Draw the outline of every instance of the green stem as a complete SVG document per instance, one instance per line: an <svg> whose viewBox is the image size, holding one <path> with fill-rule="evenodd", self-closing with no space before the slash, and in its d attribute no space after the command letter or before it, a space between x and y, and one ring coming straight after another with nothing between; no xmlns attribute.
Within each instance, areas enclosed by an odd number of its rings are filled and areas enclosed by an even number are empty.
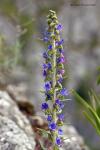
<svg viewBox="0 0 100 150"><path fill-rule="evenodd" d="M56 88L55 90L56 82L56 50L55 45L55 41L54 39L52 44L53 46L53 52L54 50L53 57L53 88L54 92L53 99L52 100L54 105L56 98ZM56 135L56 131L54 131L53 134L52 139L53 137L53 147L55 147ZM52 110L53 114L53 120L56 124L56 117L57 119L56 115L56 112L53 108Z"/></svg>

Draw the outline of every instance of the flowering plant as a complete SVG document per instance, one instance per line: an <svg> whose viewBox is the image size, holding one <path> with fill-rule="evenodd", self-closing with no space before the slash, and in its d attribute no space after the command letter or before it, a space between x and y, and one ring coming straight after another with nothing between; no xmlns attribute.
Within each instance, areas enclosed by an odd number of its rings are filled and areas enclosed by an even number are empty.
<svg viewBox="0 0 100 150"><path fill-rule="evenodd" d="M63 88L62 84L64 77L65 72L64 67L65 58L64 57L64 52L62 44L64 43L64 41L61 37L61 34L62 26L58 21L56 14L54 11L50 10L48 15L47 18L48 27L45 34L44 41L47 45L47 49L43 54L44 61L43 66L43 74L45 83L44 86L45 92L44 90L45 96L45 102L42 103L41 107L44 112L46 116L47 122L48 120L49 136L51 138L49 138L53 144L53 150L59 150L59 147L62 146L63 138L63 131L61 127L63 126L64 116L65 115L61 112L64 106L63 100L64 102L64 97L68 95L68 93L67 89Z"/></svg>

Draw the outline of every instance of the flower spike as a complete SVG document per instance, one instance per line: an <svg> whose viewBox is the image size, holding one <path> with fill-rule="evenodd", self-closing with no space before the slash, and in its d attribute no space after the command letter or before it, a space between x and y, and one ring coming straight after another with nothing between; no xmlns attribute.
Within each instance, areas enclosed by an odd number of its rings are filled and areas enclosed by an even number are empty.
<svg viewBox="0 0 100 150"><path fill-rule="evenodd" d="M43 54L44 61L43 66L43 73L45 84L44 83L45 95L45 103L42 103L42 109L45 113L46 117L46 119L48 122L48 126L51 136L51 141L53 144L53 146L52 146L54 150L59 149L59 148L62 144L63 136L63 131L61 128L61 127L63 124L64 119L64 115L61 113L64 106L63 99L65 99L65 96L68 96L68 90L64 88L63 88L62 84L64 77L65 72L64 68L64 64L65 60L64 57L64 53L63 46L64 40L60 37L62 29L62 26L58 21L55 11L50 10L49 13L49 15L47 17L47 22L48 26L47 30L45 34L44 41L45 41L47 45L47 49ZM51 106L49 109L50 103L48 106L48 101L51 102ZM50 113L47 113L48 112Z"/></svg>

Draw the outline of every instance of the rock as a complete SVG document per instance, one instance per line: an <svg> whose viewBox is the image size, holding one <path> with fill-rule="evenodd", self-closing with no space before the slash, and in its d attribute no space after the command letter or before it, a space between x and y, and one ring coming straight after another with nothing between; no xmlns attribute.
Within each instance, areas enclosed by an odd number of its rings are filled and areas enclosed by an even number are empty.
<svg viewBox="0 0 100 150"><path fill-rule="evenodd" d="M33 140L29 137L27 135L24 131L20 128L19 127L15 122L11 120L6 117L2 116L0 116L0 150L33 150L34 148L34 144L35 146L34 140Z"/></svg>
<svg viewBox="0 0 100 150"><path fill-rule="evenodd" d="M82 137L77 133L76 129L72 126L64 126L64 139L65 137L63 148L60 150L89 150L87 146L86 146Z"/></svg>
<svg viewBox="0 0 100 150"><path fill-rule="evenodd" d="M28 90L28 89L26 85L27 84L19 83L21 84L13 85L11 84L6 87L6 89L7 93L11 96L9 97L12 97L15 102L16 102L18 106L21 111L22 112L26 115L29 115L27 116L31 115L31 116L35 115L35 109L33 104L30 100L26 95L28 94L26 94Z"/></svg>
<svg viewBox="0 0 100 150"><path fill-rule="evenodd" d="M26 102L27 100L26 95L26 91L27 93L28 89L26 85L27 84L21 83L16 85L10 84L6 87L7 94L8 92L12 98L13 96L13 99L20 102L21 101L22 101Z"/></svg>
<svg viewBox="0 0 100 150"><path fill-rule="evenodd" d="M19 110L16 104L6 92L2 91L0 91L0 115L5 116L12 120L21 128L28 134L32 134L32 131L28 120Z"/></svg>
<svg viewBox="0 0 100 150"><path fill-rule="evenodd" d="M34 150L35 144L34 137L32 129L28 120L20 111L17 106L17 105L10 97L6 92L2 91L0 91L0 150Z"/></svg>

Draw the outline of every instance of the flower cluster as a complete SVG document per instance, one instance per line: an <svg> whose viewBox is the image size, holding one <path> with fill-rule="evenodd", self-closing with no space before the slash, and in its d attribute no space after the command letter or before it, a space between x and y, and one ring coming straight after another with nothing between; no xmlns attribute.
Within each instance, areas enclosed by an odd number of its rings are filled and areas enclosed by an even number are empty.
<svg viewBox="0 0 100 150"><path fill-rule="evenodd" d="M43 54L44 61L43 66L43 74L45 83L44 86L45 92L45 96L46 98L44 104L43 102L41 107L45 114L48 122L48 127L52 136L52 141L54 145L54 146L58 147L62 145L63 136L63 132L61 128L62 125L63 127L64 115L63 113L62 115L62 110L64 106L64 105L63 101L64 97L68 95L68 93L67 89L63 88L62 84L65 72L64 67L64 62L65 62L63 46L64 41L61 37L62 26L58 21L56 14L54 11L50 10L47 18L48 28L45 34L44 41L47 45L47 49ZM52 103L51 104L52 108L50 107L48 101Z"/></svg>

